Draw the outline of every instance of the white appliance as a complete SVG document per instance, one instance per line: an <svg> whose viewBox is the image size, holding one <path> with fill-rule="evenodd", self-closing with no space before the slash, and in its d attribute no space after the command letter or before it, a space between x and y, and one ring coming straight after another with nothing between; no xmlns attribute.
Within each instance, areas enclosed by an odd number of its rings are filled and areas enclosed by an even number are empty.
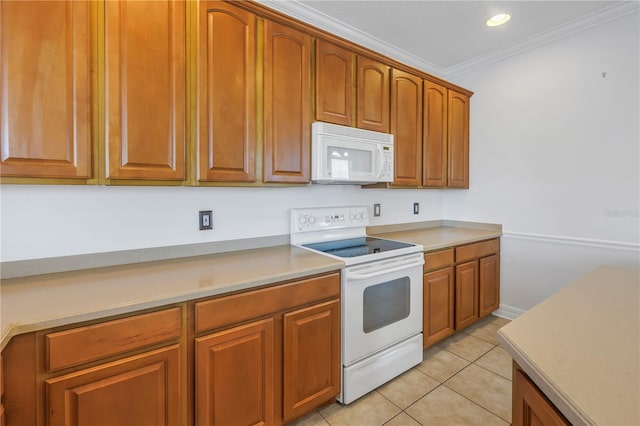
<svg viewBox="0 0 640 426"><path fill-rule="evenodd" d="M339 401L348 404L421 362L422 358L422 300L423 246L367 236L368 215L366 207L334 207L336 208L291 209L291 244L345 261L345 267L342 272L341 293L341 309L342 387Z"/></svg>
<svg viewBox="0 0 640 426"><path fill-rule="evenodd" d="M390 134L360 129L315 121L312 125L312 179L313 183L334 184L367 184L379 182L392 182L394 171L394 136Z"/></svg>

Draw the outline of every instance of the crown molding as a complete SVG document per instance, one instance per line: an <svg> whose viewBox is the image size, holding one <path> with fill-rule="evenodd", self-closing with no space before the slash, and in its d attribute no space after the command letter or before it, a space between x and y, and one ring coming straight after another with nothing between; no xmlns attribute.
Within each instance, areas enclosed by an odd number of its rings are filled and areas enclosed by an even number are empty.
<svg viewBox="0 0 640 426"><path fill-rule="evenodd" d="M449 78L482 68L493 63L525 52L555 41L559 40L588 29L615 19L622 17L640 10L640 2L636 0L628 0L605 8L585 16L534 35L494 51L446 69L445 77Z"/></svg>
<svg viewBox="0 0 640 426"><path fill-rule="evenodd" d="M255 0L256 2L335 35L386 56L407 65L418 69L435 76L445 77L446 69L431 63L415 55L405 51L389 43L316 10L296 0Z"/></svg>
<svg viewBox="0 0 640 426"><path fill-rule="evenodd" d="M640 0L626 0L601 10L553 28L544 32L533 35L523 40L448 68L440 67L404 50L316 10L296 0L254 0L257 2L292 17L384 55L403 63L433 75L447 79L482 68L488 65L569 36L579 32L615 19L640 11Z"/></svg>

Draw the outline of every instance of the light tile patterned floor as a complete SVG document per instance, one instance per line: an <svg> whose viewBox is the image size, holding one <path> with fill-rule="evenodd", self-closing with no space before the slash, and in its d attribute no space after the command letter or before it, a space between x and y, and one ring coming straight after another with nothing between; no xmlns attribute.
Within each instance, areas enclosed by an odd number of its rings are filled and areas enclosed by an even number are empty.
<svg viewBox="0 0 640 426"><path fill-rule="evenodd" d="M424 362L348 406L333 403L291 423L296 426L349 426L482 425L508 426L511 422L511 359L505 350L498 346L496 331L510 321L490 316L428 349L424 353Z"/></svg>

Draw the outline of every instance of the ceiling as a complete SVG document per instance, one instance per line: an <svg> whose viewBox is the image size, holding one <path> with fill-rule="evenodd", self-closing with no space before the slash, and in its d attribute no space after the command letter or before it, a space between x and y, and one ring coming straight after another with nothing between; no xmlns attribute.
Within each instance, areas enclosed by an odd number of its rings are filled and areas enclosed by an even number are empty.
<svg viewBox="0 0 640 426"><path fill-rule="evenodd" d="M469 1L345 0L288 0L284 1L264 1L267 5L403 62L446 77L478 66L569 34L619 16L638 10L639 1L523 1ZM491 16L502 12L511 14L511 20L503 26L491 28L484 24Z"/></svg>

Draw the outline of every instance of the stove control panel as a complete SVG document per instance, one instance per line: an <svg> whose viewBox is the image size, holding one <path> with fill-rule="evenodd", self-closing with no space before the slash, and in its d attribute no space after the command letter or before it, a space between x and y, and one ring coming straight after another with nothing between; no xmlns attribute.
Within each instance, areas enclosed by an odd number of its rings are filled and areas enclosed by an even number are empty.
<svg viewBox="0 0 640 426"><path fill-rule="evenodd" d="M354 206L350 207L315 208L311 209L291 209L291 232L295 233L317 231L332 229L346 228L365 227L369 224L367 208L363 206Z"/></svg>

